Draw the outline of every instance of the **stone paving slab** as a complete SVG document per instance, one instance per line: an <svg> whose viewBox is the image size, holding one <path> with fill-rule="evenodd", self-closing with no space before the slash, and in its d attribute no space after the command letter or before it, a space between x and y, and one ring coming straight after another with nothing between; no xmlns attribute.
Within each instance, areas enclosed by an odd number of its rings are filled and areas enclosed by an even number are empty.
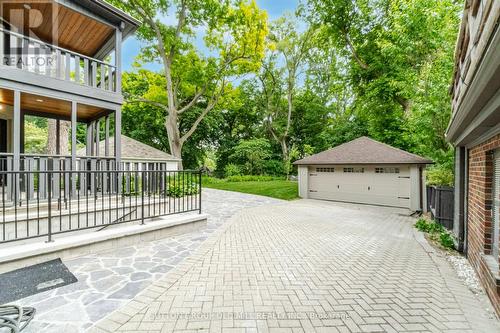
<svg viewBox="0 0 500 333"><path fill-rule="evenodd" d="M206 228L202 230L156 241L149 242L64 261L66 265L77 278L77 283L26 298L15 303L27 306L34 306L38 310L35 319L25 332L32 333L48 332L61 333L82 333L94 323L126 304L154 282L159 280L180 263L202 244L214 232L242 208L281 203L282 201L264 197L209 189L203 189L203 211L209 215Z"/></svg>
<svg viewBox="0 0 500 333"><path fill-rule="evenodd" d="M484 308L483 303L460 281L447 262L426 245L424 240L414 232L413 219L405 215L404 211L394 209L303 200L295 202L243 210L211 236L195 251L166 275L151 285L124 306L96 324L88 332L434 332L500 332L499 323Z"/></svg>

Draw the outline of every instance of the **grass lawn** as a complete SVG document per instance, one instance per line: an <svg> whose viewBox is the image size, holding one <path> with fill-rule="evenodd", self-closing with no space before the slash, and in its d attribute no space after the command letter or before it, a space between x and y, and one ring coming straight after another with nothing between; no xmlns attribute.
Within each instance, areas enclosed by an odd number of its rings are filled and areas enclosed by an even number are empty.
<svg viewBox="0 0 500 333"><path fill-rule="evenodd" d="M209 188L231 191L246 193L265 196L286 200L298 199L298 183L290 181L284 180L256 181L251 181L233 182L224 180L209 178L203 178L203 186Z"/></svg>

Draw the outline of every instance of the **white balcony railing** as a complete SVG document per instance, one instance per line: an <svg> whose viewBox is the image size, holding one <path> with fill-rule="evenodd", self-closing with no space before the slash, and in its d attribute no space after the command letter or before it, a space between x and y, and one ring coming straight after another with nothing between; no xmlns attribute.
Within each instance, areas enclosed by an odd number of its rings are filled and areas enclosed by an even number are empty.
<svg viewBox="0 0 500 333"><path fill-rule="evenodd" d="M100 60L90 57L14 32L0 28L0 49L1 65L26 71L48 77L71 82L85 86L112 92L116 92L116 66L110 64Z"/></svg>

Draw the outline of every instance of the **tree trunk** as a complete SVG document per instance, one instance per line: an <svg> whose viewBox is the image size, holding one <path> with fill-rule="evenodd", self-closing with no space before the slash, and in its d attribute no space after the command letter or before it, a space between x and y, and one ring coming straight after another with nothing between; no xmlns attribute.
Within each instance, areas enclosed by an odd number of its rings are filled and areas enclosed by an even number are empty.
<svg viewBox="0 0 500 333"><path fill-rule="evenodd" d="M47 154L52 155L69 155L68 143L69 145L69 137L70 123L65 121L60 121L60 131L59 144L60 142L59 153L57 147L57 120L53 119L48 119L48 131L47 150Z"/></svg>
<svg viewBox="0 0 500 333"><path fill-rule="evenodd" d="M182 152L183 141L181 141L180 132L178 128L177 115L176 111L169 112L169 114L165 120L165 128L166 128L169 141L169 146L171 155L181 160L179 164L180 171L183 169Z"/></svg>
<svg viewBox="0 0 500 333"><path fill-rule="evenodd" d="M282 159L283 157L284 170L287 178L290 172L290 168L289 166L290 162L289 149L286 141L286 137L284 137L280 140L280 144L282 151Z"/></svg>

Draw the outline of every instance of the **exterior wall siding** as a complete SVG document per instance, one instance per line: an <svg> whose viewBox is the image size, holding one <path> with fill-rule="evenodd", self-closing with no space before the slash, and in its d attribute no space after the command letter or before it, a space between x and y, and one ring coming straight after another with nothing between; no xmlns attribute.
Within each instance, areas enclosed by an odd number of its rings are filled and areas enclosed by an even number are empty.
<svg viewBox="0 0 500 333"><path fill-rule="evenodd" d="M309 177L309 168L310 167L302 165L298 166L298 178L299 196L304 199L306 199L310 196L308 194L309 192L309 183L308 185Z"/></svg>
<svg viewBox="0 0 500 333"><path fill-rule="evenodd" d="M494 137L478 145L473 147L469 150L468 181L468 205L467 216L468 220L467 241L467 254L470 261L477 273L488 295L492 302L496 312L500 315L500 295L499 258L491 258L492 230L492 200L493 166L493 155L495 149L500 149L500 134Z"/></svg>

